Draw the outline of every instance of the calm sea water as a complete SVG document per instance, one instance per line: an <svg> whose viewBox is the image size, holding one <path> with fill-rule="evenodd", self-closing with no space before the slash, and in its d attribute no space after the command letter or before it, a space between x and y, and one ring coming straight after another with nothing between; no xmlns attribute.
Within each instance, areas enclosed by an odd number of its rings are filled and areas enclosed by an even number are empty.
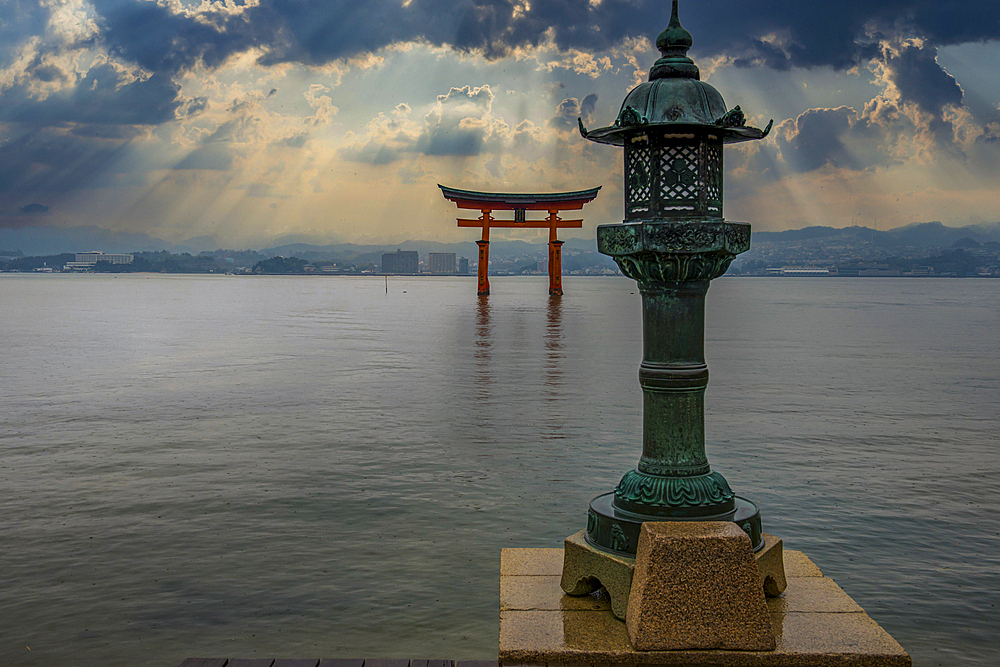
<svg viewBox="0 0 1000 667"><path fill-rule="evenodd" d="M566 297L548 299L544 279L495 278L493 296L478 300L473 279L413 279L383 278L3 275L0 282L0 659L3 665L176 665L191 655L496 658L499 550L506 546L553 547L584 526L588 499L610 489L639 456L641 396L636 379L641 352L639 298L629 279L566 277ZM738 491L761 504L767 531L783 537L787 548L804 550L910 651L917 666L994 664L1000 647L1000 452L1000 281L927 279L721 279L709 291L707 354L712 374L706 417L710 459Z"/></svg>

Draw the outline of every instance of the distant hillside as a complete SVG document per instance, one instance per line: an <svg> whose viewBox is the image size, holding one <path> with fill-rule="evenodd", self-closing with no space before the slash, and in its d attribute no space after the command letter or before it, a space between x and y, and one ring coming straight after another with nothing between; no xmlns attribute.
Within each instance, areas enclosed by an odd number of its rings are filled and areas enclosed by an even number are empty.
<svg viewBox="0 0 1000 667"><path fill-rule="evenodd" d="M210 236L196 237L180 243L173 243L141 233L117 232L94 226L65 227L35 226L16 229L0 229L0 248L19 251L26 256L38 256L98 250L110 253L169 251L175 253L212 251L224 246L217 238ZM861 239L887 249L911 246L946 248L960 241L966 244L970 241L982 244L1000 241L1000 223L949 227L939 222L913 224L886 231L857 226L844 228L816 226L778 232L754 231L753 238L755 243L791 244L839 238ZM264 255L296 256L310 261L341 260L380 262L381 254L399 249L418 250L423 261L427 252L451 252L474 261L479 252L473 238L459 243L413 240L385 244L323 243L307 243L304 236L284 236L281 241L259 250ZM518 240L504 241L496 240L491 243L491 257L499 260L544 252L545 240L533 242ZM565 240L564 252L596 252L596 239L571 238Z"/></svg>
<svg viewBox="0 0 1000 667"><path fill-rule="evenodd" d="M478 245L473 241L454 243L446 243L430 241L410 240L403 242L380 245L362 245L350 243L321 245L302 243L295 243L265 248L260 250L262 254L270 256L294 256L314 261L328 260L333 261L342 260L380 262L382 254L399 250L416 250L423 261L427 253L434 252L455 253L457 257L466 257L475 262L478 257ZM492 259L504 259L545 252L548 242L539 242L533 243L520 240L511 241L492 241L490 245L490 254ZM596 252L596 239L567 239L563 245L564 252L573 251L585 251Z"/></svg>
<svg viewBox="0 0 1000 667"><path fill-rule="evenodd" d="M979 243L1000 242L1000 222L987 225L971 225L960 227L948 227L937 221L924 223L916 223L889 230L876 230L871 228L858 226L839 228L816 226L778 232L753 232L753 241L758 242L767 242L783 244L840 237L849 238L862 238L884 247L949 247L963 239L970 239Z"/></svg>
<svg viewBox="0 0 1000 667"><path fill-rule="evenodd" d="M140 233L115 232L95 226L65 227L45 226L35 226L16 229L0 229L0 247L20 250L26 256L56 255L62 253L73 253L99 250L108 253L120 253L168 250L176 252L182 251L178 245Z"/></svg>

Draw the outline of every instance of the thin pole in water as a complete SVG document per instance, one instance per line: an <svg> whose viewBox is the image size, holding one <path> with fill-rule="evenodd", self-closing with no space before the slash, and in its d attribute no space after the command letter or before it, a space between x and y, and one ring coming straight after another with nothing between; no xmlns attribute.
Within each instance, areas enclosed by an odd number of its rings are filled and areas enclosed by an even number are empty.
<svg viewBox="0 0 1000 667"><path fill-rule="evenodd" d="M385 274L385 290L386 294L388 293L387 276L387 274Z"/></svg>

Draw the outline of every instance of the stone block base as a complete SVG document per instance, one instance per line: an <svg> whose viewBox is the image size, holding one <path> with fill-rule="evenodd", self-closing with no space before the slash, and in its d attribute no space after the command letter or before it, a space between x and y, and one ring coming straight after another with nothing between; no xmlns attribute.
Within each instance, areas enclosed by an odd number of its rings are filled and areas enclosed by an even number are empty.
<svg viewBox="0 0 1000 667"><path fill-rule="evenodd" d="M603 587L610 600L613 614L620 620L625 620L631 590L635 559L608 553L589 545L584 537L585 531L581 531L565 539L563 556L561 587L568 595L588 595ZM754 554L765 595L771 598L780 595L786 587L782 553L782 540L765 532L763 536L764 546Z"/></svg>
<svg viewBox="0 0 1000 667"><path fill-rule="evenodd" d="M727 521L703 522L675 521L643 523L639 537L632 584L626 617L626 623L631 645L637 650L715 649L765 651L773 650L776 644L769 620L763 588L749 537L734 523Z"/></svg>
<svg viewBox="0 0 1000 667"><path fill-rule="evenodd" d="M626 625L612 614L611 601L602 589L578 597L565 595L559 584L565 558L563 549L504 549L501 556L499 660L504 667L519 665L547 665L621 667L668 665L692 667L912 667L906 651L808 558L801 551L782 552L783 578L788 583L783 595L766 599L771 626L777 642L774 651L695 650L637 651L630 642Z"/></svg>

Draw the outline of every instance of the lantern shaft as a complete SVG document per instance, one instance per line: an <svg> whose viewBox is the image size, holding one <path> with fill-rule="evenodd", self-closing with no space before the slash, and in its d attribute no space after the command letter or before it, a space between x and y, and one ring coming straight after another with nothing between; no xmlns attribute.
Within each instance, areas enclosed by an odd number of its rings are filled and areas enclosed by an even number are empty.
<svg viewBox="0 0 1000 667"><path fill-rule="evenodd" d="M638 374L644 400L643 419L643 452L638 467L640 472L658 475L700 475L710 472L705 450L704 429L704 395L708 380L708 369L704 359L704 307L708 281L698 281L692 283L650 284L642 285L644 357Z"/></svg>

